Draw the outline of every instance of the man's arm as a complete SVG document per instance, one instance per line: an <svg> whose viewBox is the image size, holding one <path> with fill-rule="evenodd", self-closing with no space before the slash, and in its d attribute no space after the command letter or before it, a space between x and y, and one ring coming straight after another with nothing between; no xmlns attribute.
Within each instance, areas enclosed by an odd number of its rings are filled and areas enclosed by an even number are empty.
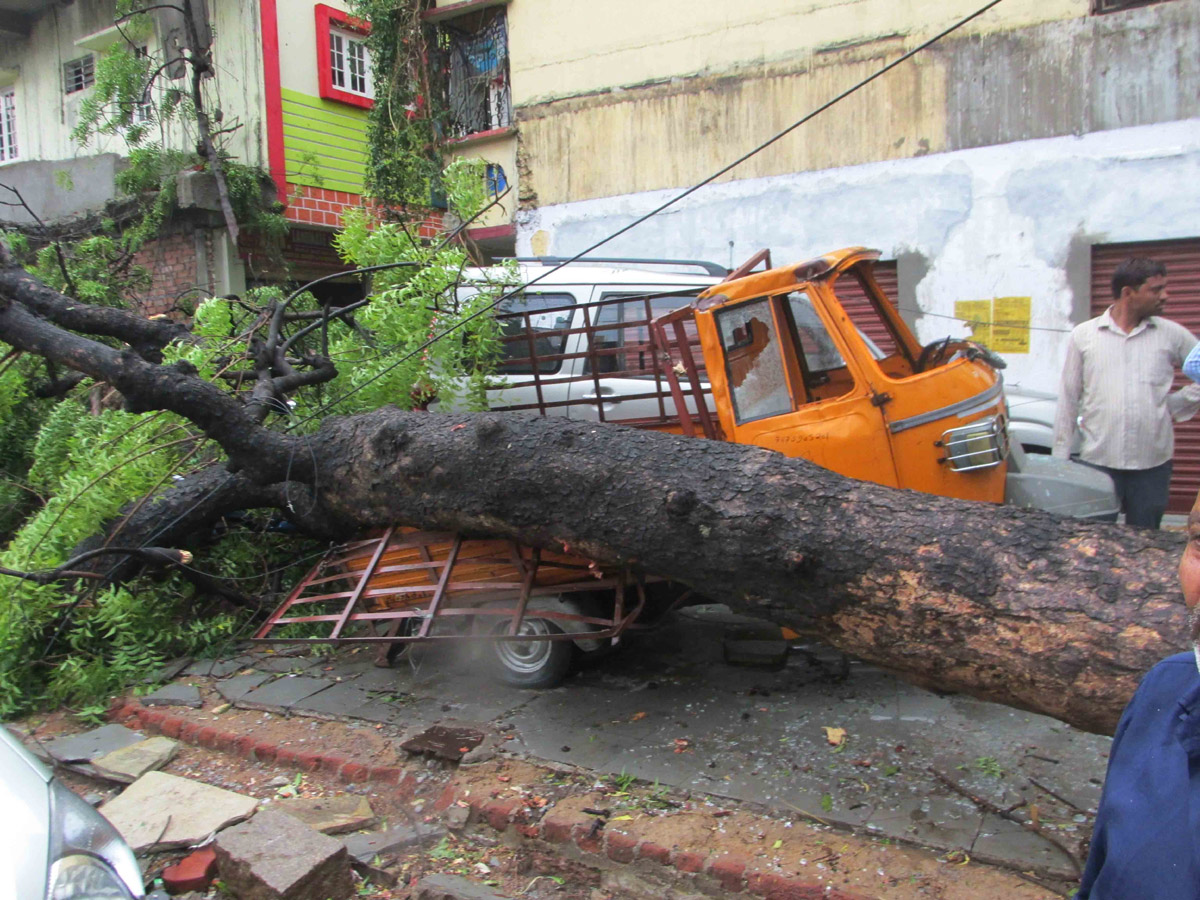
<svg viewBox="0 0 1200 900"><path fill-rule="evenodd" d="M1184 387L1168 396L1166 402L1168 411L1174 421L1179 422L1190 420L1200 409L1200 384L1190 381ZM1177 364L1184 367L1184 374L1192 378L1189 368L1195 368L1195 364L1191 360L1198 347L1196 337L1180 325L1178 329Z"/></svg>
<svg viewBox="0 0 1200 900"><path fill-rule="evenodd" d="M1068 341L1068 351L1060 382L1054 433L1054 443L1051 456L1068 459L1077 424L1078 410L1082 389L1082 355L1078 346L1074 331Z"/></svg>

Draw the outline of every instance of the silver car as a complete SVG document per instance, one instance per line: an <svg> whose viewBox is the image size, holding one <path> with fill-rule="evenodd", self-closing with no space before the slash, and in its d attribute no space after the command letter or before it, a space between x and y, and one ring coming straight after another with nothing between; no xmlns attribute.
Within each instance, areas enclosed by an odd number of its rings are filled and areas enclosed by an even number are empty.
<svg viewBox="0 0 1200 900"><path fill-rule="evenodd" d="M131 849L112 825L103 816L53 776L5 727L0 726L0 807L7 822L6 839L0 842L0 897L31 900L130 900L144 896L142 873Z"/></svg>

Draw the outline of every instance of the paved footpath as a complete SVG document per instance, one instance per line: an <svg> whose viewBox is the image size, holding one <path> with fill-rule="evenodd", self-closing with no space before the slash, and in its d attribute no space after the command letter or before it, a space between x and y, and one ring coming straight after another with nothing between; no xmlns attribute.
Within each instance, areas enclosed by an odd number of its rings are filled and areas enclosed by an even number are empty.
<svg viewBox="0 0 1200 900"><path fill-rule="evenodd" d="M874 667L844 660L828 649L794 652L780 671L729 666L722 659L722 639L734 618L717 610L686 611L661 630L629 639L627 647L552 691L523 691L499 685L486 674L479 649L444 644L417 648L389 670L372 665L373 649L328 658L253 651L234 659L193 664L181 677L216 677L218 690L235 706L298 715L389 724L411 738L439 722L474 723L512 736L503 746L505 752L756 804L782 816L808 817L865 833L917 843L939 851L964 850L973 858L1070 878L1071 864L1056 842L1076 852L1090 830L1111 740L1081 732L1055 720L958 695L942 696L912 686ZM1028 819L1031 805L1050 840L1001 815ZM843 729L846 737L835 747L826 729Z"/></svg>

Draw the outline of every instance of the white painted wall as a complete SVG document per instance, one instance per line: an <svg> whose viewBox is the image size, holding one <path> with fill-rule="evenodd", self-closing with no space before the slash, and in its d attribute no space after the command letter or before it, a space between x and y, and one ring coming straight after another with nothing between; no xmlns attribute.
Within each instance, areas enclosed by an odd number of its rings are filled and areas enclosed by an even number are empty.
<svg viewBox="0 0 1200 900"><path fill-rule="evenodd" d="M1007 381L1056 390L1074 310L1086 309L1086 272L1069 272L1069 259L1078 265L1078 248L1090 244L1200 236L1200 118L1171 123L1003 145L844 168L711 185L598 250L596 256L663 256L713 259L726 265L739 262L761 247L770 247L776 265L800 261L843 246L864 245L880 249L886 259L920 253L928 267L915 289L916 310L906 314L924 343L949 333L966 337L967 328L952 318L955 301L1010 296L1032 296L1031 353L1008 355ZM518 216L517 254L574 255L679 193L675 189L543 207Z"/></svg>
<svg viewBox="0 0 1200 900"><path fill-rule="evenodd" d="M29 38L10 42L0 65L9 73L4 80L16 88L20 162L73 159L111 153L126 155L129 149L123 139L100 135L84 148L74 143L69 134L79 121L79 105L92 92L91 88L68 95L63 92L62 63L93 51L98 61L101 54L76 43L111 29L114 16L112 0L81 0L39 17ZM204 82L203 91L211 108L221 107L226 127L238 121L243 127L227 138L229 152L250 165L266 165L261 125L265 109L257 0L212 0L210 16L214 34L214 61L219 77ZM189 147L195 144L194 129L177 120L154 128L149 139L171 146ZM169 89L190 90L188 79L173 81L163 76L155 85L160 93ZM162 54L156 35L148 38L151 54Z"/></svg>

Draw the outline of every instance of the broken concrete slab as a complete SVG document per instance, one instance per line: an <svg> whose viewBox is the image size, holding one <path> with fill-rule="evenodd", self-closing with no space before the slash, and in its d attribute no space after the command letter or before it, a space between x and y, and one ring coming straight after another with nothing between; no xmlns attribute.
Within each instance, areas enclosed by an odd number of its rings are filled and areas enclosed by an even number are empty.
<svg viewBox="0 0 1200 900"><path fill-rule="evenodd" d="M185 656L171 661L165 664L155 672L143 679L144 684L154 684L172 680L190 666L193 657Z"/></svg>
<svg viewBox="0 0 1200 900"><path fill-rule="evenodd" d="M249 673L251 674L238 675L219 682L216 687L218 691L226 701L235 703L248 693L275 677L267 673Z"/></svg>
<svg viewBox="0 0 1200 900"><path fill-rule="evenodd" d="M201 842L213 834L252 815L259 804L256 799L188 779L159 772L149 772L131 785L121 794L101 807L103 813L137 853L190 846Z"/></svg>
<svg viewBox="0 0 1200 900"><path fill-rule="evenodd" d="M349 854L341 843L308 827L298 820L280 811L267 809L248 822L230 828L218 835L215 846L221 880L229 893L243 900L343 900L354 894Z"/></svg>
<svg viewBox="0 0 1200 900"><path fill-rule="evenodd" d="M352 857L362 863L370 864L377 858L385 860L406 849L431 843L446 835L446 828L435 826L423 826L417 827L401 826L380 832L364 832L352 834L343 838L343 843Z"/></svg>
<svg viewBox="0 0 1200 900"><path fill-rule="evenodd" d="M101 776L125 783L133 783L148 772L160 769L173 758L179 747L179 742L161 736L156 736L122 748L92 760L92 765Z"/></svg>
<svg viewBox="0 0 1200 900"><path fill-rule="evenodd" d="M412 754L425 754L450 761L457 762L484 742L489 729L479 725L453 722L448 720L440 722L401 742L400 748Z"/></svg>
<svg viewBox="0 0 1200 900"><path fill-rule="evenodd" d="M352 794L342 794L337 796L321 798L285 798L274 801L270 807L292 816L312 828L326 834L335 834L369 827L377 821L375 814L366 798Z"/></svg>
<svg viewBox="0 0 1200 900"><path fill-rule="evenodd" d="M323 690L302 699L294 705L294 710L302 714L325 719L338 719L351 717L355 715L353 711L365 705L372 699L370 691L351 682L338 682Z"/></svg>
<svg viewBox="0 0 1200 900"><path fill-rule="evenodd" d="M86 762L139 742L145 740L145 735L116 724L111 724L82 733L30 744L32 751L44 758L49 757L60 762L67 763Z"/></svg>
<svg viewBox="0 0 1200 900"><path fill-rule="evenodd" d="M139 701L145 706L184 706L192 708L201 708L203 704L199 689L193 685L182 683L171 683L143 697Z"/></svg>
<svg viewBox="0 0 1200 900"><path fill-rule="evenodd" d="M225 660L200 660L193 663L184 670L184 675L196 677L224 678L246 667L242 662L236 659L229 659Z"/></svg>
<svg viewBox="0 0 1200 900"><path fill-rule="evenodd" d="M299 673L307 670L322 663L323 659L305 656L291 656L275 654L262 656L253 663L254 668L260 671L279 673Z"/></svg>
<svg viewBox="0 0 1200 900"><path fill-rule="evenodd" d="M512 900L508 895L500 894L484 884L459 876L440 873L422 878L418 883L415 895L416 900Z"/></svg>
<svg viewBox="0 0 1200 900"><path fill-rule="evenodd" d="M331 686L333 682L323 679L296 676L281 678L250 691L234 702L238 707L275 712L286 712L298 702Z"/></svg>

